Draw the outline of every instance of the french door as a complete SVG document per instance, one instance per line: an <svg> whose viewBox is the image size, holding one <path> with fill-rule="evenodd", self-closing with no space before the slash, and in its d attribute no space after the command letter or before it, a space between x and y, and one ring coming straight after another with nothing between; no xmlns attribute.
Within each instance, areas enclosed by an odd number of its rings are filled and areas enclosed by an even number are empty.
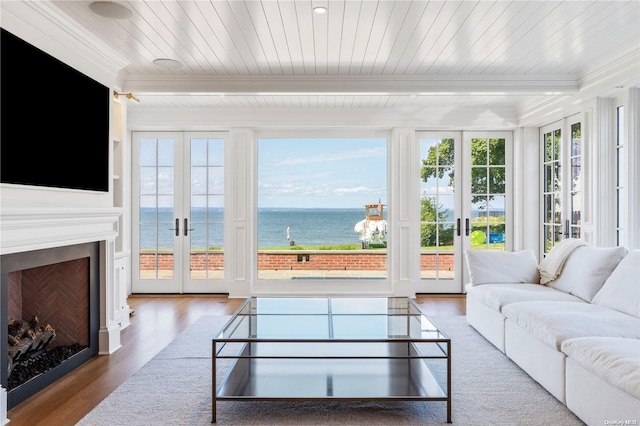
<svg viewBox="0 0 640 426"><path fill-rule="evenodd" d="M210 293L227 292L224 279L224 157L225 134L219 133L146 132L133 132L133 168L132 237L133 263L132 289L133 293Z"/></svg>
<svg viewBox="0 0 640 426"><path fill-rule="evenodd" d="M542 222L543 242L542 253L548 253L560 240L568 238L581 238L582 204L583 193L582 160L582 131L579 116L573 116L566 119L541 128L542 162L542 191L543 203Z"/></svg>
<svg viewBox="0 0 640 426"><path fill-rule="evenodd" d="M420 280L416 290L419 293L461 293L468 279L464 259L464 250L506 250L510 245L510 230L511 216L510 201L512 138L511 132L418 132L417 137L420 147Z"/></svg>

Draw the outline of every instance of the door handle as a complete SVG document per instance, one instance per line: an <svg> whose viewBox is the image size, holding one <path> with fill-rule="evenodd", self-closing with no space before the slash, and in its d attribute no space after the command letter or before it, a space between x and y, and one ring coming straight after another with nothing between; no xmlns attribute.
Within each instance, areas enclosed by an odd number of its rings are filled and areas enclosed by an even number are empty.
<svg viewBox="0 0 640 426"><path fill-rule="evenodd" d="M175 232L175 236L179 236L179 220L177 217L175 220L175 228L169 228L170 230L174 230Z"/></svg>
<svg viewBox="0 0 640 426"><path fill-rule="evenodd" d="M188 236L188 232L194 230L193 228L189 228L188 225L188 220L186 217L184 220L184 236Z"/></svg>
<svg viewBox="0 0 640 426"><path fill-rule="evenodd" d="M465 235L468 236L470 235L470 222L469 218L466 218L465 221Z"/></svg>
<svg viewBox="0 0 640 426"><path fill-rule="evenodd" d="M457 218L457 225L456 230L457 236L460 236L461 234L461 219L459 218Z"/></svg>

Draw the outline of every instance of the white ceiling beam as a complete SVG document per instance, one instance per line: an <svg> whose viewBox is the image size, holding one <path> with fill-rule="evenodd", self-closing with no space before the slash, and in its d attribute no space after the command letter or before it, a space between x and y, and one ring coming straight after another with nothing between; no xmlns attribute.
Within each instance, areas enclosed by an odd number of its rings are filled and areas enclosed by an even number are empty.
<svg viewBox="0 0 640 426"><path fill-rule="evenodd" d="M451 75L403 76L379 75L373 76L323 75L232 76L189 75L128 75L124 77L123 90L143 94L207 94L282 95L307 94L329 95L352 94L371 95L478 94L527 95L557 95L579 93L579 83L577 77L564 75Z"/></svg>

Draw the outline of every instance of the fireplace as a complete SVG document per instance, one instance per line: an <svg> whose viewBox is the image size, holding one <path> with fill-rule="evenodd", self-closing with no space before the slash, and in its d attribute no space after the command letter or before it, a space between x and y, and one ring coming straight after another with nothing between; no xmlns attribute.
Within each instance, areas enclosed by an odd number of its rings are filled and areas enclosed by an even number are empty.
<svg viewBox="0 0 640 426"><path fill-rule="evenodd" d="M123 210L111 207L11 207L4 203L0 211L0 253L2 285L0 291L0 328L2 332L0 350L2 365L0 377L0 425L7 422L7 407L16 405L21 392L33 393L38 391L30 389L31 384L21 388L19 392L13 391L9 399L7 392L7 333L9 303L7 299L9 294L9 272L38 267L43 265L89 258L88 264L90 288L88 298L92 313L87 321L90 330L88 340L91 351L83 353L81 357L74 357L73 362L65 362L63 367L47 377L45 383L56 380L86 361L83 357L92 358L97 346L97 354L108 356L120 348L120 331L129 325L129 308L127 302L126 280L114 272L123 270L127 257L116 258L116 242L119 220ZM5 261L8 266L26 254L45 256L44 252L54 260L41 261L40 266L24 265L13 266L5 269ZM50 323L53 328L59 327L51 319L39 318L42 323ZM68 249L77 254L64 254ZM97 345L95 334L96 326L98 330ZM55 330L59 335L63 330ZM78 255L77 250L85 252Z"/></svg>
<svg viewBox="0 0 640 426"><path fill-rule="evenodd" d="M7 404L10 409L98 354L98 343L100 300L100 243L93 242L4 255L0 258L2 315L0 319L2 332L0 349L2 386L8 391ZM9 343L9 320L14 320L12 332L21 324L26 332L26 323L39 322L38 331L46 336L33 344L29 343L30 338L27 332L20 342L20 349L16 349L17 339L13 338L13 345ZM36 332L30 329L29 333L35 336Z"/></svg>

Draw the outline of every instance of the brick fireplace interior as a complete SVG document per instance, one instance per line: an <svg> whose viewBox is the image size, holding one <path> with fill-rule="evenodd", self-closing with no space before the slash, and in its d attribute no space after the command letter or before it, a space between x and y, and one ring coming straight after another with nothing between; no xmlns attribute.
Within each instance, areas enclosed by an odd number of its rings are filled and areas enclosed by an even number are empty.
<svg viewBox="0 0 640 426"><path fill-rule="evenodd" d="M2 342L1 355L3 368L1 376L2 384L8 391L8 409L12 408L98 354L99 302L99 243L88 243L6 255L1 257L2 294L0 298L2 309ZM68 357L47 371L28 379L17 378L16 371L28 368L29 352L21 357L22 363L18 369L16 362L9 365L11 359L9 352L9 324L14 320L32 322L36 317L41 327L48 326L55 330L55 337L39 351L36 346L30 351L34 357L45 352L53 354L63 352Z"/></svg>

